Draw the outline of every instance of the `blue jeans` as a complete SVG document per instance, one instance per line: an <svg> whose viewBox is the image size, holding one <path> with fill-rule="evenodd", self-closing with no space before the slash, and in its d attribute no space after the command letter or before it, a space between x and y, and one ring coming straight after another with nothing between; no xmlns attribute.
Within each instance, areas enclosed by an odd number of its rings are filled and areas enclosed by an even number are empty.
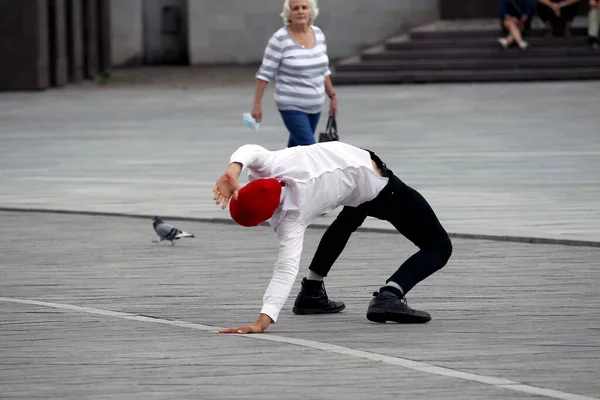
<svg viewBox="0 0 600 400"><path fill-rule="evenodd" d="M320 117L320 113L312 114L294 110L279 110L284 123L290 134L287 147L292 147L302 145L311 145L316 143L314 136Z"/></svg>

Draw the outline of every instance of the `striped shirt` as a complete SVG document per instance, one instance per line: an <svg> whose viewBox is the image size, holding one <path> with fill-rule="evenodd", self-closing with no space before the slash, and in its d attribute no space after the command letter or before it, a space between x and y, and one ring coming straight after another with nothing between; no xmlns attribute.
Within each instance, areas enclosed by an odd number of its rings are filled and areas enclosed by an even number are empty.
<svg viewBox="0 0 600 400"><path fill-rule="evenodd" d="M273 34L267 45L262 63L255 78L268 82L276 77L275 101L279 110L295 110L310 113L319 113L325 100L325 90L324 79L331 74L325 37L321 29L315 26L311 26L315 36L315 45L311 48L303 48L294 41L289 34L287 28L283 27Z"/></svg>

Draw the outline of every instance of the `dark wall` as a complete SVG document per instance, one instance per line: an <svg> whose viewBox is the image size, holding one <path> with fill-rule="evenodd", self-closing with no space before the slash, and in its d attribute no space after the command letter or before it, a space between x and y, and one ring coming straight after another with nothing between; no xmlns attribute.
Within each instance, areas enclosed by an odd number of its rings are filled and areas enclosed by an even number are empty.
<svg viewBox="0 0 600 400"><path fill-rule="evenodd" d="M489 18L498 18L498 8L499 0L440 0L440 19L466 19ZM579 15L586 15L590 3L586 0L580 0L578 10Z"/></svg>
<svg viewBox="0 0 600 400"><path fill-rule="evenodd" d="M110 74L110 23L109 14L110 0L0 0L0 69L0 90L39 90L51 87L59 87L71 82L77 82L83 78L94 79L99 73Z"/></svg>

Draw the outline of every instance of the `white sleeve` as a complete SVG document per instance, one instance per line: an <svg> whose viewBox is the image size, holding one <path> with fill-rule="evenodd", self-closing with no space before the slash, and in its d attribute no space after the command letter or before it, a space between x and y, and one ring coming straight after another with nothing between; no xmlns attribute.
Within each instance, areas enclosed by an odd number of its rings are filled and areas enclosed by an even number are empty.
<svg viewBox="0 0 600 400"><path fill-rule="evenodd" d="M298 273L301 256L306 225L294 217L288 217L281 221L276 230L279 247L279 252L277 261L275 262L273 276L263 298L263 306L261 312L267 315L275 322L290 293Z"/></svg>
<svg viewBox="0 0 600 400"><path fill-rule="evenodd" d="M236 162L242 164L242 170L247 168L253 171L260 172L266 171L270 168L273 157L272 152L259 145L250 144L239 147L230 157L230 164Z"/></svg>
<svg viewBox="0 0 600 400"><path fill-rule="evenodd" d="M270 82L277 73L281 62L283 49L282 48L281 43L275 33L270 39L266 47L261 65L256 75L256 78L268 82Z"/></svg>

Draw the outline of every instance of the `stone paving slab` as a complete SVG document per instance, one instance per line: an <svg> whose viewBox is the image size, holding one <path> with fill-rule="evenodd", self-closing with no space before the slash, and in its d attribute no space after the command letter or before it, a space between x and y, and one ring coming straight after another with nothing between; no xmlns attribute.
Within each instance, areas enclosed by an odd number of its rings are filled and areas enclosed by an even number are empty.
<svg viewBox="0 0 600 400"><path fill-rule="evenodd" d="M600 140L598 134L600 119L597 104L600 82L561 83L347 87L338 88L340 103L339 125L341 138L346 142L375 150L400 177L425 195L449 232L454 233L600 241ZM114 82L102 87L78 86L38 93L0 93L0 207L17 207L169 215L200 218L229 218L228 213L214 206L210 189L225 167L230 154L239 146L252 141L274 150L286 145L286 133L272 102L272 86L265 93L263 125L258 133L241 126L241 114L250 108L254 88L250 69L211 72L183 69L159 69L164 77L153 69L143 69L137 79L132 71L118 72ZM366 227L390 228L388 224L367 219ZM335 211L317 222L328 223L337 215ZM319 131L324 128L325 118L321 120Z"/></svg>
<svg viewBox="0 0 600 400"><path fill-rule="evenodd" d="M3 229L11 235L0 243L0 298L25 299L101 309L152 317L138 321L35 305L0 301L0 398L123 399L162 398L327 399L503 399L600 397L600 302L598 261L600 249L593 248L454 239L455 252L448 266L416 287L409 295L410 305L430 311L434 319L427 325L371 324L364 316L371 295L398 264L416 249L401 236L366 232L356 232L327 280L329 296L346 301L347 310L333 316L296 316L291 313L292 300L286 303L277 324L272 325L267 334L290 342L276 342L155 323L151 319L177 320L214 327L251 322L260 308L262 295L270 277L276 249L275 237L267 227L247 229L231 225L178 221L177 225L196 234L196 239L178 242L175 247L149 243L154 236L149 219L31 213L0 212ZM449 377L357 357L357 353L340 354L325 350L328 345L342 346L348 350L422 362L456 371L515 381L538 388L561 391L563 397L528 394L493 385ZM300 273L291 295L293 299L322 232L312 228L307 232ZM291 344L293 340L306 340L323 345L323 350Z"/></svg>

